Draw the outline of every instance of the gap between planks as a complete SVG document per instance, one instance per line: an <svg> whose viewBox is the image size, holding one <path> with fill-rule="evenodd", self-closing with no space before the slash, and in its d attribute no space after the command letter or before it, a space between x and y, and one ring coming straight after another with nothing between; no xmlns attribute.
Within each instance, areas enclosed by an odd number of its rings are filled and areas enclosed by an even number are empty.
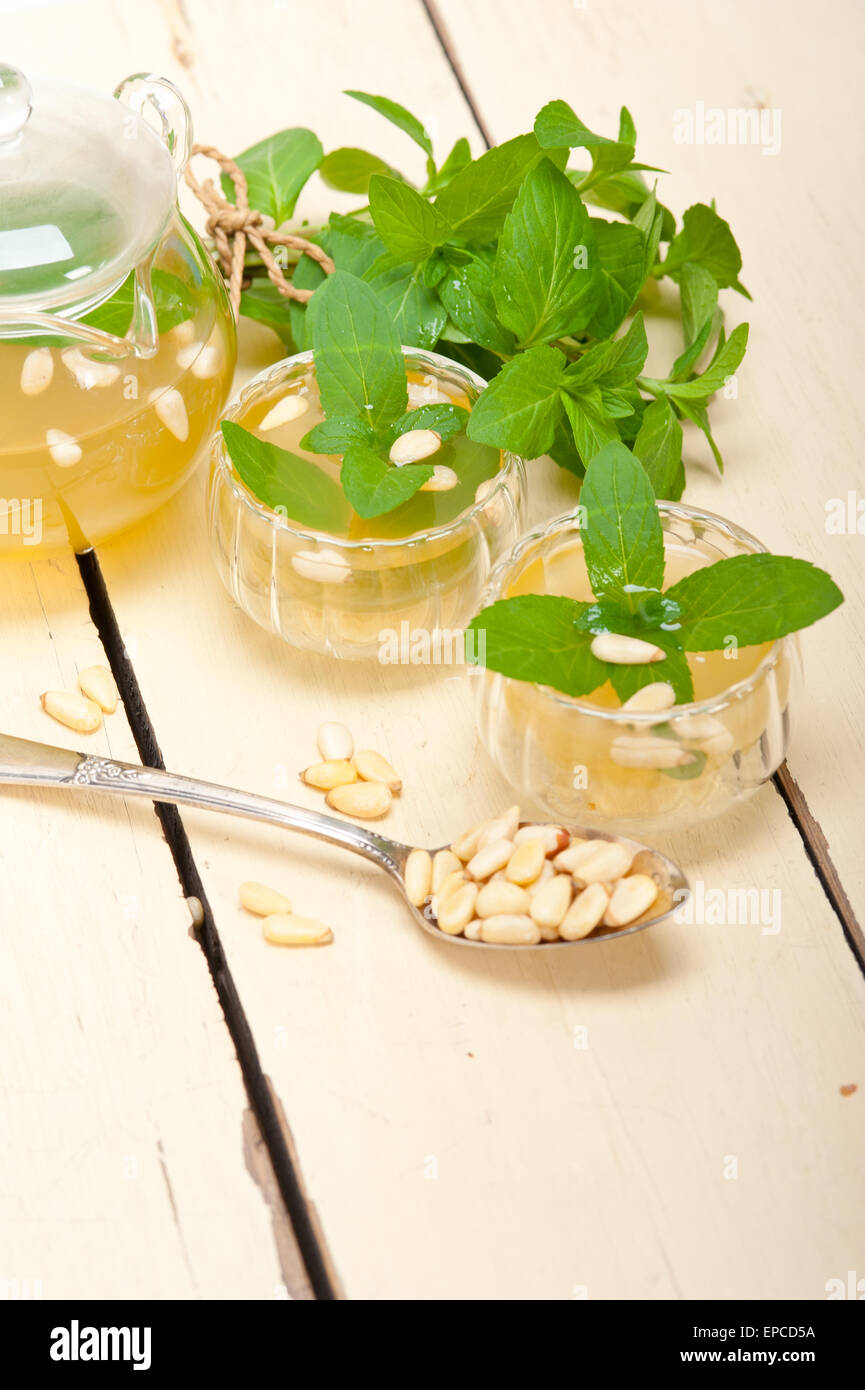
<svg viewBox="0 0 865 1390"><path fill-rule="evenodd" d="M294 1146L281 1106L262 1067L252 1032L227 961L218 930L179 810L174 806L154 801L154 809L174 862L185 897L200 901L203 920L193 926L195 938L203 951L235 1051L252 1111L256 1119L314 1297L327 1302L341 1297L338 1282L315 1212L305 1192ZM92 619L119 690L142 764L154 768L165 769L159 743L121 634L96 552L91 550L76 556ZM255 1178L267 1197L265 1176L259 1171Z"/></svg>
<svg viewBox="0 0 865 1390"><path fill-rule="evenodd" d="M834 863L822 828L811 811L804 793L790 771L785 760L772 779L774 789L783 801L821 886L842 928L845 938L861 969L865 975L865 933L859 923ZM435 0L421 0L443 55L464 98L479 132L488 149L495 143L481 113L479 104L470 86L449 30Z"/></svg>

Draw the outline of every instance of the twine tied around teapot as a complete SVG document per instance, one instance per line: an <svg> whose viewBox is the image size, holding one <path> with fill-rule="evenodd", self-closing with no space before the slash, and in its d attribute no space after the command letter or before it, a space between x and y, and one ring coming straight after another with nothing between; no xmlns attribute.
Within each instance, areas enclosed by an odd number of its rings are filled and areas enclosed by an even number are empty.
<svg viewBox="0 0 865 1390"><path fill-rule="evenodd" d="M195 144L190 156L200 155L216 162L235 187L235 203L229 202L211 179L200 183L187 164L184 180L208 213L204 229L212 239L222 270L228 281L229 296L236 318L239 314L240 296L245 283L244 272L247 243L255 248L271 282L285 298L301 302L307 302L314 291L295 287L285 275L269 247L282 246L302 251L320 265L325 274L331 274L335 268L334 262L319 246L302 237L269 226L271 219L249 206L248 181L238 164L214 147Z"/></svg>

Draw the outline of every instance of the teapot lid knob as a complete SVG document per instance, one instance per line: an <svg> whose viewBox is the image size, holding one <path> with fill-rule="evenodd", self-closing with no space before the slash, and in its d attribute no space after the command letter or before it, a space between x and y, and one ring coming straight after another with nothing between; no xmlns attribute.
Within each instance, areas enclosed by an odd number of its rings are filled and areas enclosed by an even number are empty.
<svg viewBox="0 0 865 1390"><path fill-rule="evenodd" d="M32 105L32 89L26 76L16 69L0 62L0 144L17 140L24 128L31 113Z"/></svg>

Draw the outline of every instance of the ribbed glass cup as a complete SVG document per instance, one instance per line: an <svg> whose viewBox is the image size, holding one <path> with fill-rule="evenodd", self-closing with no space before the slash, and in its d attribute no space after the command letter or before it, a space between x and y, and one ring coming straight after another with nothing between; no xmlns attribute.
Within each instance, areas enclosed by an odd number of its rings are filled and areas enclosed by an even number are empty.
<svg viewBox="0 0 865 1390"><path fill-rule="evenodd" d="M403 646L422 643L443 651L476 611L494 563L511 548L520 532L526 485L523 460L508 453L484 497L447 524L402 538L349 540L305 528L273 512L250 493L234 471L219 432L212 443L208 505L209 527L216 566L230 594L252 619L296 647L348 659L382 659L383 645L395 637ZM285 360L256 377L227 408L223 418L239 420L257 399L308 374L314 358L308 351ZM473 405L486 383L474 373L438 354L403 348L407 371L421 372L465 394Z"/></svg>
<svg viewBox="0 0 865 1390"><path fill-rule="evenodd" d="M802 667L795 634L773 643L754 671L715 696L661 713L627 713L566 696L548 687L518 681L485 669L476 673L476 710L480 737L492 759L525 804L531 802L552 819L650 837L652 833L680 829L717 816L765 782L785 758L789 736L789 707L799 688ZM716 515L678 504L658 503L665 537L679 549L693 547L708 564L732 555L764 552L765 548L752 535ZM528 566L580 538L577 511L553 520L546 528L526 535L494 569L481 606L508 596ZM622 765L620 745L613 749L614 740L625 734L630 741L641 734L675 740L697 756L689 768L666 769Z"/></svg>

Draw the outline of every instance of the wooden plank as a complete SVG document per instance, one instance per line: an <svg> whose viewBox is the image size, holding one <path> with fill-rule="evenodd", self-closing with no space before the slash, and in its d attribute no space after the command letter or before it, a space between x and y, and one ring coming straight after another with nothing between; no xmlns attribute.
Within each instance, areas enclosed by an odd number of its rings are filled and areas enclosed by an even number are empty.
<svg viewBox="0 0 865 1390"><path fill-rule="evenodd" d="M692 202L715 199L743 249L743 280L754 297L753 307L729 290L721 296L731 323L750 319L750 341L735 400L717 400L712 411L727 468L721 481L700 434L689 427L686 457L693 460L686 500L738 520L777 552L796 554L828 569L846 594L847 604L803 637L806 687L798 709L789 764L819 825L859 921L865 921L865 876L857 800L865 772L865 747L861 737L863 616L862 534L830 532L832 502L863 501L857 461L865 414L859 380L861 345L851 305L862 302L865 285L855 221L840 194L855 160L862 120L857 106L859 59L865 38L865 13L851 0L837 0L818 14L808 4L769 0L757 7L735 0L722 7L664 0L656 7L579 5L567 0L545 0L533 24L517 0L503 0L491 24L488 0L435 0L434 10L457 61L470 76L469 90L497 141L529 127L541 105L555 97L567 99L594 130L615 131L620 103L628 104L639 130L638 158L672 171L659 179L659 195L679 217ZM753 145L675 143L676 111L695 112L698 101L707 109L763 106L779 111L780 152L770 155ZM669 366L673 344L653 365ZM502 81L502 74L514 74L518 54L518 81Z"/></svg>
<svg viewBox="0 0 865 1390"><path fill-rule="evenodd" d="M855 1265L863 1227L849 1215L862 1154L859 1101L838 1091L861 1070L863 987L783 806L770 789L714 827L674 841L674 850L706 885L782 888L783 924L777 936L753 927L665 927L627 941L550 958L462 956L415 933L391 888L360 863L271 830L189 815L186 821L265 1063L293 1125L308 1181L351 1297L503 1297L822 1297L826 1280ZM406 776L406 792L386 828L412 841L438 843L507 794L477 747L463 681L445 672L338 665L281 647L241 616L214 580L206 550L201 477L150 526L105 549L102 560L122 626L136 634L136 666L170 766L321 806L294 776L314 754L314 727L325 717L345 718L364 742L383 749ZM453 78L432 45L425 13L409 5L321 9L302 64L292 61L291 35L270 31L274 55L285 53L291 84L276 60L261 66L259 37L232 4L213 11L200 3L186 6L182 45L199 134L235 150L279 125L306 120L333 141L367 142L393 160L406 151L401 137L337 107L336 91L350 84L393 93L423 114L437 113L444 142L470 126ZM550 92L549 54L590 70L599 53L576 42L572 9L548 4L537 27L513 8L473 4L447 17L465 40L463 63L471 82L502 88L495 135L510 134ZM298 908L332 920L338 939L329 951L273 953L236 905L237 884L252 875L286 889ZM106 7L89 75L104 86L109 67L132 66L132 42ZM540 468L533 504L537 513L566 509L574 490L552 470ZM171 68L171 37L150 7L142 14L155 66ZM625 20L594 14L596 43L607 64ZM255 331L243 333L245 373L279 351ZM255 71L255 93L232 105L224 96L240 70ZM652 64L644 64L652 98L660 111L669 97ZM502 13L504 41L484 60L479 36L494 36ZM545 46L527 62L527 34L536 27ZM766 235L755 211L752 240Z"/></svg>
<svg viewBox="0 0 865 1390"><path fill-rule="evenodd" d="M267 1201L248 1166L253 1146L239 1072L168 852L150 808L101 803L94 798L3 788L0 798L0 904L0 1046L3 1056L2 1144L5 1168L0 1189L0 1297L270 1298L287 1279L303 1295L296 1259L281 1271ZM75 688L76 670L103 659L72 557L0 568L0 605L5 676L0 697L0 727L22 736L90 750L134 760L134 746L122 711L107 720L100 735L76 736L42 714L37 695L45 688Z"/></svg>

